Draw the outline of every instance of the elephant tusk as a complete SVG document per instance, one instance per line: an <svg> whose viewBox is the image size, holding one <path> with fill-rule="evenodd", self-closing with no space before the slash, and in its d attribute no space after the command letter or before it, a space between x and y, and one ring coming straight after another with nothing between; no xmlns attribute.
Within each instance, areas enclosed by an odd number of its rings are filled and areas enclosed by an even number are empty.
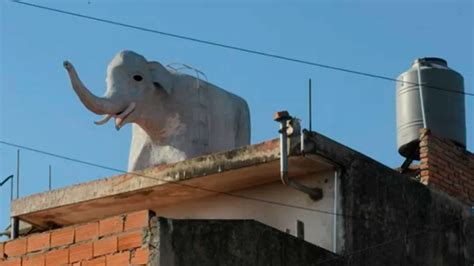
<svg viewBox="0 0 474 266"><path fill-rule="evenodd" d="M134 111L136 105L135 102L132 102L122 113L116 116L115 125L116 123L116 129L118 130L121 128L122 124L129 114Z"/></svg>
<svg viewBox="0 0 474 266"><path fill-rule="evenodd" d="M113 116L114 115L108 114L106 115L104 115L104 116L101 120L93 122L97 125L102 125L108 122Z"/></svg>

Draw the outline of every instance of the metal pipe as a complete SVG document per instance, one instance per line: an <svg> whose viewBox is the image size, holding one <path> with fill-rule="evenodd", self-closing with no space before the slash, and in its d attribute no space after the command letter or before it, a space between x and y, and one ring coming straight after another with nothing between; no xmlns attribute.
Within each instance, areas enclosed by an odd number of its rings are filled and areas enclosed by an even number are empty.
<svg viewBox="0 0 474 266"><path fill-rule="evenodd" d="M312 81L313 80L309 79L309 98L308 96L309 100L309 131L312 131Z"/></svg>
<svg viewBox="0 0 474 266"><path fill-rule="evenodd" d="M52 172L51 165L49 165L49 176L48 174L49 180L49 191L51 190L52 186Z"/></svg>
<svg viewBox="0 0 474 266"><path fill-rule="evenodd" d="M14 176L12 175L10 175L10 183L11 187L10 204L13 200L14 196L14 179L13 181Z"/></svg>
<svg viewBox="0 0 474 266"><path fill-rule="evenodd" d="M20 188L20 150L17 150L17 172L16 176L17 182L17 189L16 196L17 200L19 198Z"/></svg>
<svg viewBox="0 0 474 266"><path fill-rule="evenodd" d="M421 72L420 67L421 61L419 61L418 64L417 68L418 80L418 84L420 101L423 124L423 128L427 128L427 123L425 113L424 105L423 90L421 76Z"/></svg>
<svg viewBox="0 0 474 266"><path fill-rule="evenodd" d="M316 201L322 198L322 190L319 188L311 188L304 185L294 180L289 178L288 173L288 147L287 122L293 118L285 111L281 112L277 112L274 117L274 120L280 123L280 131L279 129L280 137L280 170L281 180L284 185L289 186L304 193L308 194L310 198Z"/></svg>
<svg viewBox="0 0 474 266"><path fill-rule="evenodd" d="M305 155L306 150L305 141L305 134L304 130L301 130L300 135L300 150L301 154Z"/></svg>
<svg viewBox="0 0 474 266"><path fill-rule="evenodd" d="M19 237L19 219L16 217L11 217L11 239L15 239Z"/></svg>
<svg viewBox="0 0 474 266"><path fill-rule="evenodd" d="M287 149L288 151L287 144L287 134L286 129L287 131L286 123L286 119L283 124L283 122L280 123L280 169L282 178L282 182L286 185L287 185L288 170L288 164Z"/></svg>

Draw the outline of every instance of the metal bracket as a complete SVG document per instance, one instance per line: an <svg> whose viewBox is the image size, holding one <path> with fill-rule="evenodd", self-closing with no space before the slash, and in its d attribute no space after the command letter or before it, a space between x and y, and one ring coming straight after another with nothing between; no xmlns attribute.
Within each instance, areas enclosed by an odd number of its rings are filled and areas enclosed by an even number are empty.
<svg viewBox="0 0 474 266"><path fill-rule="evenodd" d="M400 168L400 173L402 173L402 174L406 172L413 161L417 156L419 152L419 148L415 149L413 149L412 153L405 159Z"/></svg>

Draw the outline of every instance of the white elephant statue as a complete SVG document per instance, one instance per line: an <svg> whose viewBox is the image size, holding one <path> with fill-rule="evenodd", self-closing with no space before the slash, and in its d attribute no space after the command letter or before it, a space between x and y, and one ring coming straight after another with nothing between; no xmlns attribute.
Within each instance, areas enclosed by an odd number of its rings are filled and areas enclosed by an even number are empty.
<svg viewBox="0 0 474 266"><path fill-rule="evenodd" d="M103 119L95 124L105 124L111 117L115 118L115 125L117 130L127 123L133 123L132 139L128 167L129 171L138 170L165 163L171 163L206 154L233 149L250 143L250 117L248 105L245 100L214 85L195 77L177 72L167 68L157 62L146 60L143 56L131 51L121 51L112 60L107 69L107 89L104 97L98 97L93 94L84 86L72 64L66 60L63 64L69 75L72 86L82 103L91 111L100 115L104 115Z"/></svg>

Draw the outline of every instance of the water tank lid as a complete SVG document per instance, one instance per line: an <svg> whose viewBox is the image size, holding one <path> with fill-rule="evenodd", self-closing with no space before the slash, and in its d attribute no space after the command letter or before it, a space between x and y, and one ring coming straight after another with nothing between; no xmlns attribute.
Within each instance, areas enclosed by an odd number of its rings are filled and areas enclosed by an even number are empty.
<svg viewBox="0 0 474 266"><path fill-rule="evenodd" d="M448 65L447 61L441 58L435 57L426 57L422 58L419 58L414 61L413 65L417 65L418 64L422 66L428 65L441 65L447 67Z"/></svg>

